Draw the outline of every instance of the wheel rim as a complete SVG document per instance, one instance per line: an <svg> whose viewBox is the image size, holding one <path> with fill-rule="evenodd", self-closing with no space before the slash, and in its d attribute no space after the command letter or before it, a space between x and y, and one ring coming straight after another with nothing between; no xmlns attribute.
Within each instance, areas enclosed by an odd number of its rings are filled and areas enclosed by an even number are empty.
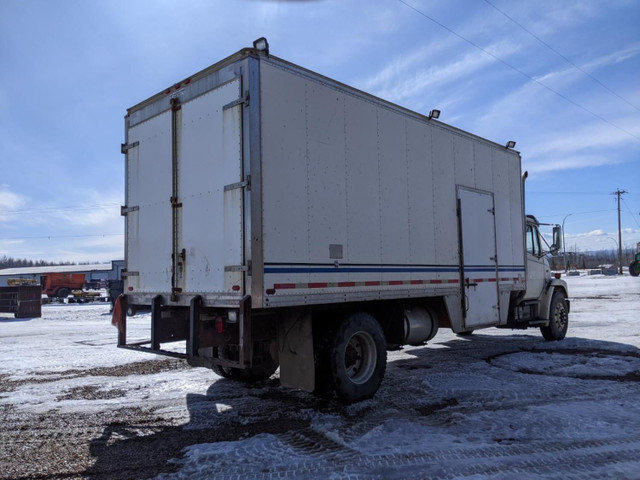
<svg viewBox="0 0 640 480"><path fill-rule="evenodd" d="M558 302L555 307L554 312L553 320L556 327L559 331L565 330L567 323L567 315L566 310L562 302Z"/></svg>
<svg viewBox="0 0 640 480"><path fill-rule="evenodd" d="M367 382L373 375L376 365L376 346L373 338L368 332L360 331L351 336L346 346L344 358L344 364L347 375L353 383L360 384Z"/></svg>

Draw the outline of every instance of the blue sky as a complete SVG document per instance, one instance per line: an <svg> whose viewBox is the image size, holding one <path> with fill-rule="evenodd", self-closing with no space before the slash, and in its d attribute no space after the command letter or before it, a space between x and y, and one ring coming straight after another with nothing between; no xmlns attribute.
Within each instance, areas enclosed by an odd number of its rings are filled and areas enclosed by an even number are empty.
<svg viewBox="0 0 640 480"><path fill-rule="evenodd" d="M622 204L623 245L631 247L640 240L640 3L636 0L357 0L293 1L227 0L172 1L166 0L0 0L0 256L58 261L106 261L123 257L123 221L118 212L124 196L123 157L120 153L126 109L266 35L272 54L422 113L440 108L442 121L500 143L515 139L528 174L526 210L546 222L565 223L568 250L616 249L617 217L614 190L626 190Z"/></svg>

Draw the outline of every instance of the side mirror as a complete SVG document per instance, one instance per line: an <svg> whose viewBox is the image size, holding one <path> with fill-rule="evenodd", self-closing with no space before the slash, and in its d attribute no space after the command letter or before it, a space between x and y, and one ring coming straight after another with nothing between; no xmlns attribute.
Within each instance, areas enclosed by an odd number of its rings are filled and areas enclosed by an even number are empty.
<svg viewBox="0 0 640 480"><path fill-rule="evenodd" d="M550 253L554 254L555 255L562 247L562 235L561 226L557 225L553 227L553 242L550 248Z"/></svg>

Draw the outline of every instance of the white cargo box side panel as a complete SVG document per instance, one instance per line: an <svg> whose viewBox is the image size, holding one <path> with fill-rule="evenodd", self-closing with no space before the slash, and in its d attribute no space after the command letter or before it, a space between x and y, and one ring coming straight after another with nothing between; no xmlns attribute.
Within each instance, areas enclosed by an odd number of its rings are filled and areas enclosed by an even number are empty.
<svg viewBox="0 0 640 480"><path fill-rule="evenodd" d="M165 112L128 129L127 142L132 146L127 152L126 175L127 206L129 211L126 217L126 246L127 270L132 276L126 276L125 289L132 287L134 292L142 293L171 291L171 209L170 202L172 174L171 169L171 112Z"/></svg>
<svg viewBox="0 0 640 480"><path fill-rule="evenodd" d="M435 233L435 227L433 222L428 219L433 219L435 202L433 184L432 128L427 128L424 123L413 119L407 119L407 147L409 203L410 233L409 243L411 263L415 264L432 265L436 264Z"/></svg>
<svg viewBox="0 0 640 480"><path fill-rule="evenodd" d="M443 286L455 289L459 282L454 168L451 161L453 138L444 128L437 131L438 142L431 140L430 126L401 111L325 83L311 76L275 66L263 61L261 65L261 95L263 220L264 282L266 304L272 305L285 295L306 295L299 302L352 300L368 298L393 298ZM437 147L443 143L442 153Z"/></svg>
<svg viewBox="0 0 640 480"><path fill-rule="evenodd" d="M356 159L360 161L346 161L346 168L348 249L345 253L345 263L356 264L364 264L371 261L371 258L380 258L382 254L380 240L381 236L379 187L378 144L370 140L377 137L378 123L375 105L347 95L345 99L346 119L346 154L349 159ZM381 273L373 273L366 280L381 280Z"/></svg>
<svg viewBox="0 0 640 480"><path fill-rule="evenodd" d="M433 166L432 175L432 183L425 188L432 188L434 207L432 219L435 230L435 256L439 263L455 267L457 274L459 262L458 242L456 186L454 166L454 134L440 126L434 126L432 130L432 151L431 161Z"/></svg>
<svg viewBox="0 0 640 480"><path fill-rule="evenodd" d="M241 129L241 104L224 110L224 106L240 98L240 79L237 79L182 104L182 136L180 144L179 167L178 175L182 218L179 249L185 249L185 269L183 289L186 293L232 292L235 285L238 295L243 284L241 271L225 271L226 266L241 266L243 262L242 200L244 193L243 188L230 188L225 191L225 187L242 181Z"/></svg>
<svg viewBox="0 0 640 480"><path fill-rule="evenodd" d="M288 75L284 72L270 68L261 64L261 109L262 163L263 245L265 262L278 263L286 262L304 263L308 262L309 248L308 214L309 207L307 191L308 183L306 132L306 115L304 107L305 89L304 78Z"/></svg>
<svg viewBox="0 0 640 480"><path fill-rule="evenodd" d="M493 176L497 234L496 238L499 272L501 285L509 289L514 289L518 290L524 288L525 259L523 242L524 234L524 214L522 206L522 188L520 173L521 168L519 155L513 152L494 149L492 153Z"/></svg>

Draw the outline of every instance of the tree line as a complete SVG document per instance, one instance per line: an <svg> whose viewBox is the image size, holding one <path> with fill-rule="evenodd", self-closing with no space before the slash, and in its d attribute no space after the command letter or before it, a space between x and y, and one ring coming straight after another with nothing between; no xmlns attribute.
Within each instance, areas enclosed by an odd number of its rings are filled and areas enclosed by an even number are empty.
<svg viewBox="0 0 640 480"><path fill-rule="evenodd" d="M33 267L55 266L64 265L75 265L78 263L70 262L52 262L41 260L17 259L3 255L0 259L0 269L14 268Z"/></svg>

